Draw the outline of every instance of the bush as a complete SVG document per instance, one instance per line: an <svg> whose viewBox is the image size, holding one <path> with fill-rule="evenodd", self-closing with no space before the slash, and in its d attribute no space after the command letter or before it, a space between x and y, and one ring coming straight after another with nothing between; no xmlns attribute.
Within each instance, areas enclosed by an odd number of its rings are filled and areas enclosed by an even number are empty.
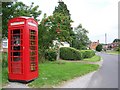
<svg viewBox="0 0 120 90"><path fill-rule="evenodd" d="M81 51L74 48L68 47L63 47L61 48L60 49L60 58L66 60L81 60L85 58L90 58L94 56L95 54L96 53L92 50L81 50Z"/></svg>
<svg viewBox="0 0 120 90"><path fill-rule="evenodd" d="M64 47L60 48L60 58L66 60L79 60L84 59L82 57L82 53L80 51L70 47Z"/></svg>
<svg viewBox="0 0 120 90"><path fill-rule="evenodd" d="M92 50L81 50L80 52L82 53L82 57L85 58L90 58L94 56L95 54L96 53Z"/></svg>
<svg viewBox="0 0 120 90"><path fill-rule="evenodd" d="M97 44L96 51L98 51L98 52L102 51L102 45L100 43L98 46Z"/></svg>
<svg viewBox="0 0 120 90"><path fill-rule="evenodd" d="M46 50L45 53L45 59L49 60L50 61L55 61L57 56L57 54L55 50L51 49L50 50Z"/></svg>
<svg viewBox="0 0 120 90"><path fill-rule="evenodd" d="M114 49L116 50L114 51L116 51L120 52L120 48L118 47Z"/></svg>

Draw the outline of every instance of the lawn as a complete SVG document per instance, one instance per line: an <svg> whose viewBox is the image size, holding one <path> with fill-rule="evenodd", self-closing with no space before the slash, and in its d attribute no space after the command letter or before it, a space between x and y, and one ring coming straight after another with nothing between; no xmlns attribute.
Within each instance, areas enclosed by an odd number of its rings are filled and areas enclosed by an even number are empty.
<svg viewBox="0 0 120 90"><path fill-rule="evenodd" d="M7 66L7 62L8 56L7 58L7 53L2 53L2 65L1 66L2 70L0 71L3 73L0 73L0 81L2 81L2 85L5 85L8 81L8 73ZM0 64L1 64L1 63L0 62Z"/></svg>
<svg viewBox="0 0 120 90"><path fill-rule="evenodd" d="M65 81L75 78L73 77L78 77L93 71L97 70L99 67L99 65L88 64L68 62L63 62L61 63L57 62L50 62L48 63L48 62L43 64L39 64L39 77L34 81L28 84L31 87L41 88L42 87L49 88L59 84L64 81Z"/></svg>
<svg viewBox="0 0 120 90"><path fill-rule="evenodd" d="M107 51L108 54L112 54L116 55L120 54L120 52L116 51Z"/></svg>
<svg viewBox="0 0 120 90"><path fill-rule="evenodd" d="M97 55L93 56L94 57L84 59L84 61L97 62L101 60L101 57Z"/></svg>
<svg viewBox="0 0 120 90"><path fill-rule="evenodd" d="M0 51L0 86L1 88L2 80L2 53Z"/></svg>
<svg viewBox="0 0 120 90"><path fill-rule="evenodd" d="M81 62L69 62L59 61L55 61L53 62L47 62L39 64L39 77L35 80L28 84L30 87L34 87L39 88L46 87L48 88L58 85L63 82L74 78L74 77L78 77L93 71L97 70L99 67L99 65L90 64L86 64ZM5 68L2 68L2 85L6 85L8 82L8 74L7 67L3 67ZM5 59L5 61L4 65L6 66L6 60L8 59ZM6 57L6 54L5 55ZM93 58L94 60L94 57Z"/></svg>

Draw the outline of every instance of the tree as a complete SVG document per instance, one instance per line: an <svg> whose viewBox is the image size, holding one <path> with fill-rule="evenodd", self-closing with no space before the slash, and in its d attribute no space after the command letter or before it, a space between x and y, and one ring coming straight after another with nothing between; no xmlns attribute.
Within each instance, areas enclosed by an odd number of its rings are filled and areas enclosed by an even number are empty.
<svg viewBox="0 0 120 90"><path fill-rule="evenodd" d="M80 23L75 29L74 31L75 33L74 39L72 43L72 47L76 48L77 49L86 49L87 46L90 41L87 35L89 33L85 28L84 29Z"/></svg>
<svg viewBox="0 0 120 90"><path fill-rule="evenodd" d="M38 22L40 20L38 18L41 13L41 12L42 11L38 10L39 6L32 6L35 4L33 3L29 6L26 5L22 2L13 2L15 3L9 2L4 2L2 5L2 29L3 33L2 31L2 37L7 37L7 34L8 30L7 32L8 27L7 26L8 20L15 17L22 16L34 17L34 20L35 18Z"/></svg>
<svg viewBox="0 0 120 90"><path fill-rule="evenodd" d="M11 8L11 7L13 3L11 2L2 2L2 37L7 37L7 31L8 33L7 29L7 25L8 21L9 20L12 13Z"/></svg>
<svg viewBox="0 0 120 90"><path fill-rule="evenodd" d="M71 26L71 23L74 21L72 21L70 12L67 7L67 5L62 1L57 2L60 4L56 7L55 6L55 10L53 12L53 16L55 13L55 15L59 13L63 15L61 16L64 16L68 18L66 19L62 18L61 17L62 21L61 25L65 27L65 28L62 29L66 30L70 35L69 42L71 45L73 38L74 34L73 29ZM59 22L58 21L58 23L59 23Z"/></svg>
<svg viewBox="0 0 120 90"><path fill-rule="evenodd" d="M58 7L55 7L55 11L54 9L53 14L58 13L60 13L64 15L64 16L68 16L69 18L70 19L71 19L70 12L68 9L66 4L62 1L59 1L61 2L57 2L59 3Z"/></svg>
<svg viewBox="0 0 120 90"><path fill-rule="evenodd" d="M115 39L114 38L113 43L118 42L120 42L120 39Z"/></svg>
<svg viewBox="0 0 120 90"><path fill-rule="evenodd" d="M44 16L42 20L39 25L39 36L38 34L39 38L39 49L41 53L42 51L41 55L44 59L45 51L46 50L50 48L56 49L55 48L54 44L53 46L53 41L56 40L60 43L62 41L68 41L68 43L71 39L70 32L69 34L68 27L67 28L66 24L72 22L67 18L69 17L62 15L64 14L58 13L56 13L52 15L47 17L45 13Z"/></svg>
<svg viewBox="0 0 120 90"><path fill-rule="evenodd" d="M98 44L96 48L96 51L100 52L101 50L102 52L102 44Z"/></svg>

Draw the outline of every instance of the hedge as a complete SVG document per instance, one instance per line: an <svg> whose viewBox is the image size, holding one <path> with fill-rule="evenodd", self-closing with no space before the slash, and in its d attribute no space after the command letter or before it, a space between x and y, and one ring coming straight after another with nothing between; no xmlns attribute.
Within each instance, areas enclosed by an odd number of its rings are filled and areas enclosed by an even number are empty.
<svg viewBox="0 0 120 90"><path fill-rule="evenodd" d="M50 61L55 61L57 56L57 54L55 50L51 49L47 50L45 52L45 59L46 59Z"/></svg>
<svg viewBox="0 0 120 90"><path fill-rule="evenodd" d="M60 49L60 58L66 60L81 60L85 58L89 58L95 55L95 52L92 50L78 50L74 48L68 47L63 47L61 48Z"/></svg>
<svg viewBox="0 0 120 90"><path fill-rule="evenodd" d="M66 60L81 60L82 59L82 55L80 51L70 47L63 47L61 48L60 49L60 58Z"/></svg>
<svg viewBox="0 0 120 90"><path fill-rule="evenodd" d="M95 54L96 53L92 50L81 50L81 51L83 54L83 58L90 58L94 56Z"/></svg>

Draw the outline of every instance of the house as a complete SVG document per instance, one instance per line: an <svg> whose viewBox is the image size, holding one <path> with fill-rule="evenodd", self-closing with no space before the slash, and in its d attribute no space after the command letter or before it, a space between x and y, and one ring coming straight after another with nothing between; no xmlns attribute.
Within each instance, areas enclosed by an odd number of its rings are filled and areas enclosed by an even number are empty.
<svg viewBox="0 0 120 90"><path fill-rule="evenodd" d="M8 39L3 39L2 42L2 47L1 51L4 52L8 52Z"/></svg>
<svg viewBox="0 0 120 90"><path fill-rule="evenodd" d="M54 46L57 45L61 48L62 47L70 47L70 44L67 42L59 42L56 40L53 41Z"/></svg>
<svg viewBox="0 0 120 90"><path fill-rule="evenodd" d="M97 45L99 44L99 40L96 42L91 42L89 46L90 49L95 50L96 50Z"/></svg>
<svg viewBox="0 0 120 90"><path fill-rule="evenodd" d="M104 49L109 50L113 50L118 47L119 47L120 43L120 40L119 39L115 39L112 43L104 44L103 47Z"/></svg>

